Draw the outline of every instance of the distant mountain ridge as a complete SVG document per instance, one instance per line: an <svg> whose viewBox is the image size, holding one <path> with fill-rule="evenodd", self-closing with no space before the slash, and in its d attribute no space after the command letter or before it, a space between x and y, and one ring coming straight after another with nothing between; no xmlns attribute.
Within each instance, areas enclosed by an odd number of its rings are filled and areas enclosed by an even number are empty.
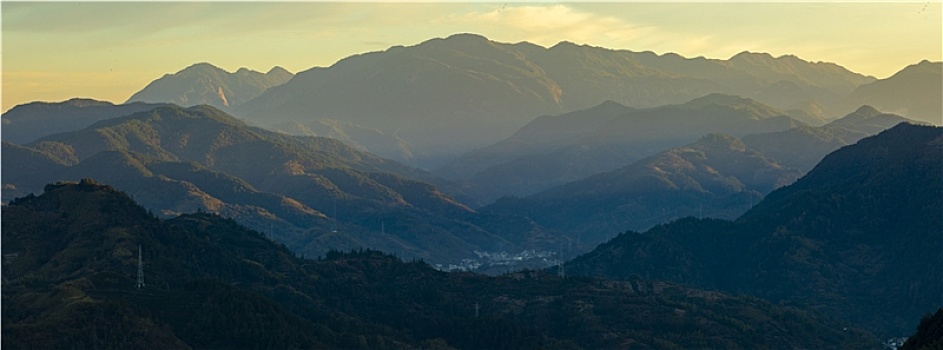
<svg viewBox="0 0 943 350"><path fill-rule="evenodd" d="M34 102L16 106L2 114L2 137L3 141L21 144L33 141L45 136L63 132L74 131L87 127L96 122L150 109L164 104L143 103L139 102L117 105L110 102L88 99L74 98L69 100L55 103L43 102Z"/></svg>
<svg viewBox="0 0 943 350"><path fill-rule="evenodd" d="M489 146L472 151L446 164L434 173L462 184L467 194L479 198L480 202L488 203L502 196L528 196L549 188L604 172L611 171L662 151L692 143L709 133L727 134L741 139L750 147L784 166L803 173L809 170L829 152L903 122L917 122L900 116L881 112L869 106L863 106L854 112L823 126L808 126L794 119L781 110L743 97L711 93L683 104L645 109L633 109L610 101L590 109L553 116L542 116L521 128L511 137Z"/></svg>
<svg viewBox="0 0 943 350"><path fill-rule="evenodd" d="M843 146L850 145L867 136L873 135L902 123L920 124L919 122L893 114L881 112L870 106L860 106L856 111L820 127L799 127L779 132L759 134L745 135L742 139L748 146L788 167L798 169L804 173L812 169L827 154Z"/></svg>
<svg viewBox="0 0 943 350"><path fill-rule="evenodd" d="M557 185L621 167L670 148L682 146L695 141L710 133L722 133L736 136L781 131L805 124L788 116L782 111L750 99L725 94L709 94L682 104L635 110L610 101L589 109L556 116L539 117L508 138L492 145L472 151L448 163L435 172L439 175L463 183L469 194L476 195L486 203L505 195L526 196Z"/></svg>
<svg viewBox="0 0 943 350"><path fill-rule="evenodd" d="M711 134L684 146L674 147L620 167L542 190L526 196L507 196L481 208L481 212L527 218L546 228L566 232L572 252L589 249L625 230L643 231L656 225L687 216L733 219L741 215L766 195L778 188L790 184L813 168L826 155L839 148L911 120L895 115L882 113L869 106L862 106L858 111L824 126L818 127L801 126L778 132L750 134L739 138L724 134ZM494 183L515 184L511 182L528 175L538 179L547 174L555 175L564 172L559 168L536 168L540 170L507 176L509 180L493 179Z"/></svg>
<svg viewBox="0 0 943 350"><path fill-rule="evenodd" d="M127 191L148 208L165 217L200 210L222 214L270 235L299 252L322 253L332 248L368 247L424 259L436 263L458 263L461 259L474 256L474 251L497 251L529 248L544 249L558 237L532 225L525 234L520 233L512 240L506 239L507 223L494 223L443 192L452 190L449 183L425 172L351 148L336 140L317 137L292 136L252 127L210 106L184 108L171 105L99 122L83 130L53 135L23 146L3 143L4 200L40 191L43 182L97 178ZM531 234L544 235L539 241L526 241Z"/></svg>
<svg viewBox="0 0 943 350"><path fill-rule="evenodd" d="M566 264L567 273L625 279L634 276L668 280L701 287L755 295L777 302L813 307L837 318L863 325L882 336L900 336L911 332L919 316L939 307L943 284L939 278L943 271L943 253L939 248L943 242L943 216L943 130L939 127L900 124L875 136L866 138L829 154L813 170L793 184L776 190L734 222L716 220L687 218L653 228L645 233L627 232Z"/></svg>
<svg viewBox="0 0 943 350"><path fill-rule="evenodd" d="M295 76L280 66L275 66L267 72L263 73L243 68L231 73L208 63L197 63L175 73L166 75L150 83L145 87L131 96L126 103L135 102L156 102L171 103L187 107L205 104L224 110L230 110L262 94L266 89L283 84Z"/></svg>
<svg viewBox="0 0 943 350"><path fill-rule="evenodd" d="M848 106L857 106L863 104L872 105L879 109L906 116L912 119L936 125L943 125L943 62L932 62L924 60L916 64L906 67L889 78L878 80L858 87L843 101Z"/></svg>
<svg viewBox="0 0 943 350"><path fill-rule="evenodd" d="M728 60L688 59L672 54L659 56L648 52L620 51L563 42L547 49L528 43L504 44L474 34L457 34L444 39L434 39L409 47L396 46L384 51L351 56L328 67L317 67L300 73L288 83L271 89L257 98L237 108L235 114L262 125L298 120L307 121L326 118L360 125L397 135L410 144L418 157L428 159L461 152L495 142L539 115L558 114L592 107L608 99L637 109L680 103L714 92L754 97L766 87L785 81L809 96L845 96L858 86L875 80L832 64L807 62L792 56L773 58L767 55L745 53ZM767 94L765 102L778 106L807 106L807 98L782 100L777 94ZM830 106L832 100L820 102Z"/></svg>
<svg viewBox="0 0 943 350"><path fill-rule="evenodd" d="M673 148L617 169L553 187L523 198L504 197L480 211L527 217L544 226L567 232L576 248L592 247L609 239L617 232L627 229L640 230L684 216L710 217L731 219L740 215L766 194L779 187L791 183L803 174L797 169L787 168L749 148L737 138L722 134L711 134L686 146Z"/></svg>

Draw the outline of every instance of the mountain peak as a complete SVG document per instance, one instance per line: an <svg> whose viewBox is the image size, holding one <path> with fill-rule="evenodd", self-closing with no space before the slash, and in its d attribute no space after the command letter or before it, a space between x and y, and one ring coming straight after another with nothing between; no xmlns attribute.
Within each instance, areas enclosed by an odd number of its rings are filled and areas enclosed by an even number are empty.
<svg viewBox="0 0 943 350"><path fill-rule="evenodd" d="M872 106L866 105L862 105L862 106L852 113L852 114L861 116L867 118L871 118L882 114L884 114Z"/></svg>
<svg viewBox="0 0 943 350"><path fill-rule="evenodd" d="M764 53L762 52L756 53L748 51L743 51L731 57L728 61L742 61L765 60L771 60L775 58L768 53Z"/></svg>
<svg viewBox="0 0 943 350"><path fill-rule="evenodd" d="M207 62L198 62L187 67L177 72L177 74L188 72L186 73L193 73L200 72L198 73L209 72L216 72L216 71L228 73L223 69Z"/></svg>
<svg viewBox="0 0 943 350"><path fill-rule="evenodd" d="M831 122L826 126L839 127L845 129L863 133L869 135L877 133L900 124L919 123L919 121L911 120L895 114L883 112L869 105L863 105L855 111L837 120Z"/></svg>
<svg viewBox="0 0 943 350"><path fill-rule="evenodd" d="M754 100L735 95L720 93L713 93L694 99L684 105L701 106L710 104L714 104L726 106L742 104L746 104L759 103Z"/></svg>
<svg viewBox="0 0 943 350"><path fill-rule="evenodd" d="M492 41L485 36L475 33L457 33L449 36L443 40L459 40L488 41Z"/></svg>
<svg viewBox="0 0 943 350"><path fill-rule="evenodd" d="M87 98L73 98L63 102L64 104L76 107L106 106L114 106L114 104L108 101L91 99Z"/></svg>
<svg viewBox="0 0 943 350"><path fill-rule="evenodd" d="M633 109L633 108L619 103L612 100L606 100L598 105L589 109L589 110L608 111L615 111L620 112L624 111L627 112Z"/></svg>
<svg viewBox="0 0 943 350"><path fill-rule="evenodd" d="M280 66L273 66L269 71L265 73L266 75L279 74L283 74L292 75L292 73L286 69Z"/></svg>
<svg viewBox="0 0 943 350"><path fill-rule="evenodd" d="M436 46L441 45L451 46L458 45L464 48L467 45L473 45L490 44L493 42L486 37L475 33L456 33L443 38L435 38L427 40L416 46L423 47L428 45L432 45Z"/></svg>
<svg viewBox="0 0 943 350"><path fill-rule="evenodd" d="M427 40L415 46L416 48L438 50L443 48L465 52L472 52L481 48L494 45L496 43L481 35L473 33L458 33L442 38L435 38ZM402 49L402 47L395 46L389 49L396 50Z"/></svg>
<svg viewBox="0 0 943 350"><path fill-rule="evenodd" d="M909 74L933 74L938 75L943 74L943 62L934 62L924 59L918 63L910 65L895 74L895 76Z"/></svg>
<svg viewBox="0 0 943 350"><path fill-rule="evenodd" d="M160 78L151 82L143 89L133 94L126 102L137 102L172 103L184 106L192 106L202 104L208 104L228 110L237 106L260 95L269 88L283 84L294 76L280 67L273 68L267 75L242 66L233 74L208 62L198 62L172 74L167 74Z"/></svg>
<svg viewBox="0 0 943 350"><path fill-rule="evenodd" d="M561 41L549 48L550 50L571 49L577 49L581 47L582 46L578 44L573 42L564 40L565 41Z"/></svg>

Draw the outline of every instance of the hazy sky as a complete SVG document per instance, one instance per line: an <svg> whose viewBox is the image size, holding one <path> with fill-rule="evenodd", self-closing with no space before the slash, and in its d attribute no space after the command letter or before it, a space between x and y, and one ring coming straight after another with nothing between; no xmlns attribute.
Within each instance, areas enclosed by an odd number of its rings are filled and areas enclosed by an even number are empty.
<svg viewBox="0 0 943 350"><path fill-rule="evenodd" d="M188 2L138 3L94 2L90 3L2 2L2 110L30 101L59 101L79 96L121 103L152 80L199 62L209 62L230 71L245 67L263 72L278 64L295 73L316 66L327 66L351 54L382 50L394 45L414 45L428 39L463 32L478 33L500 42L528 41L548 47L562 40L612 48L726 59L741 51L768 52L774 55L794 54L806 60L836 62L855 72L882 78L923 59L941 61L941 1L881 3L639 3L432 3Z"/></svg>

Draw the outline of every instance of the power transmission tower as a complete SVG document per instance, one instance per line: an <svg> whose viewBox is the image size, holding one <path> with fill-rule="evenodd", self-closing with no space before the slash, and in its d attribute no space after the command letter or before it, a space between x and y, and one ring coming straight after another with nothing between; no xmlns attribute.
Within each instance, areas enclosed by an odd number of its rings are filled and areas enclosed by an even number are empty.
<svg viewBox="0 0 943 350"><path fill-rule="evenodd" d="M333 207L332 228L331 232L333 233L337 233L337 213L336 198L333 203Z"/></svg>
<svg viewBox="0 0 943 350"><path fill-rule="evenodd" d="M140 244L139 247L138 271L137 279L136 288L141 288L145 286L144 279L143 261L142 256L142 248Z"/></svg>

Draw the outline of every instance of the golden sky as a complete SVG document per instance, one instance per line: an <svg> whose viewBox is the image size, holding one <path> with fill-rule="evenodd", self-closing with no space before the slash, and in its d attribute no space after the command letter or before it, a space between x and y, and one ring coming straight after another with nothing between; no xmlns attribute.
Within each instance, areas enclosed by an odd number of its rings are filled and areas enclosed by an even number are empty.
<svg viewBox="0 0 943 350"><path fill-rule="evenodd" d="M836 62L855 72L885 78L908 65L927 59L940 62L943 53L941 0L885 3L861 2L797 3L709 2L676 3L492 2L458 3L246 2L1 2L2 19L2 110L31 101L59 101L78 96L121 103L152 80L199 62L208 62L230 71L243 67L265 72L276 64L296 73L317 66L328 66L340 59L356 53L382 50L394 45L414 45L431 38L466 32L477 33L501 42L529 41L546 47L562 41L636 51L673 52L686 56L726 59L742 51L767 52L774 55L793 54L810 61Z"/></svg>

